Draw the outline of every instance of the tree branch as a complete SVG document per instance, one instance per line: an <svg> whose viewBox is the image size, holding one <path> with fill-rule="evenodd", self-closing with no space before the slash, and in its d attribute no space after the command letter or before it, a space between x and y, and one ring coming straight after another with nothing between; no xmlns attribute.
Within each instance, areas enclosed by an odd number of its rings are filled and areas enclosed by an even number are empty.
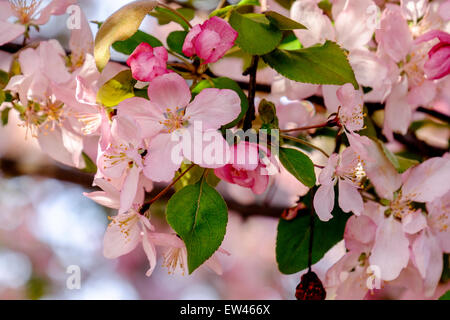
<svg viewBox="0 0 450 320"><path fill-rule="evenodd" d="M58 180L64 182L74 183L88 189L94 190L96 188L92 186L94 175L92 174L85 173L76 169L57 164L55 165L50 164L46 165L30 166L22 164L16 160L10 159L0 158L0 177L12 178L23 176L31 176ZM278 218L285 208L281 207L271 207L266 204L262 205L243 205L230 198L226 198L225 200L230 210L238 212L242 217L246 218L252 216L265 216ZM164 191L165 186L161 185L155 185L154 189L148 195L149 200ZM174 194L174 190L170 190L161 197L161 199L167 200Z"/></svg>

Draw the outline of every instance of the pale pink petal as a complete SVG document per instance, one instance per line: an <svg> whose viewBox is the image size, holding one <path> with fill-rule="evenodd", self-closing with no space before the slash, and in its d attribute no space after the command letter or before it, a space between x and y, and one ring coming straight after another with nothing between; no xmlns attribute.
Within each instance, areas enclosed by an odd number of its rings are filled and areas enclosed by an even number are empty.
<svg viewBox="0 0 450 320"><path fill-rule="evenodd" d="M231 149L231 159L233 167L240 169L249 170L254 170L258 167L259 161L259 149L257 144L247 142L246 140L235 145Z"/></svg>
<svg viewBox="0 0 450 320"><path fill-rule="evenodd" d="M169 247L177 248L181 248L185 247L185 246L183 242L176 234L171 233L167 233L150 232L148 235L149 241L158 246Z"/></svg>
<svg viewBox="0 0 450 320"><path fill-rule="evenodd" d="M222 275L223 273L222 267L219 260L216 256L215 253L212 257L207 260L204 264L218 275Z"/></svg>
<svg viewBox="0 0 450 320"><path fill-rule="evenodd" d="M412 252L414 256L414 262L424 280L425 294L427 296L432 296L441 277L443 266L443 253L438 241L433 235L429 235L426 231L423 232L417 237L412 246Z"/></svg>
<svg viewBox="0 0 450 320"><path fill-rule="evenodd" d="M439 10L438 10L441 17L444 21L449 21L450 19L450 0L448 0L440 4Z"/></svg>
<svg viewBox="0 0 450 320"><path fill-rule="evenodd" d="M339 179L339 197L338 199L340 208L345 212L352 212L357 215L359 215L363 212L364 206L362 197L358 190L358 187L351 182L343 179Z"/></svg>
<svg viewBox="0 0 450 320"><path fill-rule="evenodd" d="M114 209L119 209L120 205L120 203L119 198L116 198L112 197L107 193L103 191L95 191L88 193L84 192L83 195L103 206Z"/></svg>
<svg viewBox="0 0 450 320"><path fill-rule="evenodd" d="M72 153L64 147L63 135L60 127L56 126L53 130L41 131L38 135L38 141L40 146L42 150L54 159L60 162L69 166L75 166Z"/></svg>
<svg viewBox="0 0 450 320"><path fill-rule="evenodd" d="M201 121L199 126L196 126L197 122L195 122L194 126L190 126L184 133L182 142L183 150L183 154L185 158L205 168L219 168L230 162L230 148L227 142L219 131L211 129L209 130L202 130L201 125Z"/></svg>
<svg viewBox="0 0 450 320"><path fill-rule="evenodd" d="M134 200L137 192L139 176L141 170L137 166L133 165L133 167L129 169L120 193L120 203L119 214L123 213L129 210L133 204L133 200Z"/></svg>
<svg viewBox="0 0 450 320"><path fill-rule="evenodd" d="M201 25L195 25L189 32L186 37L182 48L182 52L187 56L190 57L194 55L195 54L195 50L194 41L200 33L202 30Z"/></svg>
<svg viewBox="0 0 450 320"><path fill-rule="evenodd" d="M185 115L189 122L202 121L202 123L204 130L211 129L217 129L226 124L236 119L241 111L241 102L239 97L235 91L227 89L208 88L201 91L187 107Z"/></svg>
<svg viewBox="0 0 450 320"><path fill-rule="evenodd" d="M52 15L61 15L66 13L66 10L70 5L78 3L77 2L76 0L52 0L48 5L41 10L40 9L40 14L38 18L33 20L33 24L41 25L47 23Z"/></svg>
<svg viewBox="0 0 450 320"><path fill-rule="evenodd" d="M426 227L427 227L427 221L425 216L422 212L421 210L417 210L403 217L402 220L403 228L405 232L410 234L414 234L420 231Z"/></svg>
<svg viewBox="0 0 450 320"><path fill-rule="evenodd" d="M405 182L402 189L402 193L404 196L419 202L429 202L446 194L450 189L450 159L444 158L432 158L411 169Z"/></svg>
<svg viewBox="0 0 450 320"><path fill-rule="evenodd" d="M293 31L304 47L309 47L319 43L323 43L327 40L334 40L335 36L333 26L330 20L317 5L317 1L313 0L304 0L300 1L295 1L290 10L291 19L292 19L304 25L308 29L300 29Z"/></svg>
<svg viewBox="0 0 450 320"><path fill-rule="evenodd" d="M335 20L335 25L337 42L346 49L351 51L353 49L362 47L368 43L371 39L376 27L376 20L372 18L377 12L377 8L374 2L370 0L361 0L357 1L347 1L342 11L338 15ZM371 19L374 20L372 23Z"/></svg>
<svg viewBox="0 0 450 320"><path fill-rule="evenodd" d="M0 45L3 45L14 40L20 36L25 32L25 27L22 25L18 24L10 23L6 21L1 21L0 19Z"/></svg>
<svg viewBox="0 0 450 320"><path fill-rule="evenodd" d="M383 11L380 23L380 27L375 32L377 41L380 49L391 57L396 62L402 61L409 52L413 43L412 35L406 20L403 16L400 7L392 4L387 4L385 10Z"/></svg>
<svg viewBox="0 0 450 320"><path fill-rule="evenodd" d="M407 100L409 104L416 107L421 106L426 106L435 99L437 92L437 85L433 81L425 80L421 85L411 88L408 93Z"/></svg>
<svg viewBox="0 0 450 320"><path fill-rule="evenodd" d="M254 181L252 186L251 189L255 194L261 194L265 192L267 188L269 181L269 176L267 175L263 175L260 170L256 170L254 171L249 171L248 174L251 179L252 177Z"/></svg>
<svg viewBox="0 0 450 320"><path fill-rule="evenodd" d="M74 65L76 65L83 61L84 61L86 54L93 54L94 48L94 38L88 21L84 12L81 9L79 20L80 24L80 28L75 28L71 30L71 36L69 42L69 46L71 53L71 60Z"/></svg>
<svg viewBox="0 0 450 320"><path fill-rule="evenodd" d="M21 71L25 76L34 74L35 72L39 70L40 63L39 58L39 56L36 49L28 48L20 52L19 58L18 60L20 64L21 70Z"/></svg>
<svg viewBox="0 0 450 320"><path fill-rule="evenodd" d="M141 130L142 138L150 138L154 136L162 130L165 126L161 122L165 120L165 118L161 110L146 99L137 97L126 99L119 104L117 108L117 113L120 117L124 115L133 118L138 124Z"/></svg>
<svg viewBox="0 0 450 320"><path fill-rule="evenodd" d="M428 0L401 0L401 7L406 18L415 22L424 15L428 7Z"/></svg>
<svg viewBox="0 0 450 320"><path fill-rule="evenodd" d="M136 122L132 117L124 116L114 116L111 127L111 133L113 137L117 142L121 142L126 145L130 144L137 147L140 141L140 138L142 135L138 126Z"/></svg>
<svg viewBox="0 0 450 320"><path fill-rule="evenodd" d="M391 93L387 99L385 109L384 126L383 133L388 128L394 132L396 132L405 135L411 121L412 114L412 110L407 100L408 86L407 78L405 76L401 81L394 86Z"/></svg>
<svg viewBox="0 0 450 320"><path fill-rule="evenodd" d="M450 190L442 197L437 199L430 203L427 203L428 219L428 223L430 227L433 231L435 235L439 240L441 245L442 250L447 253L450 253L450 194Z"/></svg>
<svg viewBox="0 0 450 320"><path fill-rule="evenodd" d="M124 214L120 214L114 217L108 227L105 233L103 243L104 244L103 253L106 258L113 259L126 254L134 250L141 240L142 239L141 230L139 223L139 214L134 211Z"/></svg>
<svg viewBox="0 0 450 320"><path fill-rule="evenodd" d="M359 216L351 216L347 221L345 230L344 234L345 244L346 248L351 251L355 250L359 252L363 252L371 248L372 245L375 238L376 232L377 227L373 220L366 216L363 215Z"/></svg>
<svg viewBox="0 0 450 320"><path fill-rule="evenodd" d="M41 61L41 65L42 71L52 82L59 83L65 83L72 79L71 75L66 67L65 57L65 53L59 42L50 40L41 42L38 49Z"/></svg>
<svg viewBox="0 0 450 320"><path fill-rule="evenodd" d="M329 158L327 165L322 170L319 176L318 180L320 184L324 184L328 185L331 184L335 174L336 168L338 164L339 159L339 155L335 153L332 153Z"/></svg>
<svg viewBox="0 0 450 320"><path fill-rule="evenodd" d="M160 134L151 139L148 149L148 155L146 156L144 164L145 166L143 171L147 178L153 181L158 182L164 181L165 182L170 181L174 176L175 172L180 166L184 157L180 156L181 150L177 155L172 152L180 142L171 141L171 134Z"/></svg>
<svg viewBox="0 0 450 320"><path fill-rule="evenodd" d="M375 244L369 259L371 265L374 265L380 268L381 276L381 280L390 281L398 277L402 269L408 265L409 257L409 242L403 230L402 224L391 216L390 218L386 218L378 227L375 240Z"/></svg>
<svg viewBox="0 0 450 320"><path fill-rule="evenodd" d="M331 215L334 205L335 197L334 186L332 183L327 185L321 185L318 189L314 197L313 203L315 211L319 218L323 221L327 221L334 217Z"/></svg>
<svg viewBox="0 0 450 320"><path fill-rule="evenodd" d="M151 81L148 88L148 95L151 101L155 104L164 112L168 109L175 111L177 107L180 109L187 106L191 98L189 87L184 79L179 75L175 73L169 73L158 77Z"/></svg>
<svg viewBox="0 0 450 320"><path fill-rule="evenodd" d="M367 50L356 49L351 51L350 52L348 58L351 65L355 74L355 76L359 84L363 85L363 86L375 88L381 85L380 80L385 79L388 74L388 67L383 59L379 58L374 52Z"/></svg>
<svg viewBox="0 0 450 320"><path fill-rule="evenodd" d="M146 255L149 262L150 268L147 270L146 275L147 277L151 276L156 266L157 262L156 249L153 243L149 240L148 236L148 232L147 232L144 227L144 236L142 242L144 251Z"/></svg>
<svg viewBox="0 0 450 320"><path fill-rule="evenodd" d="M338 111L338 107L340 106L340 102L337 96L337 91L340 87L341 86L333 85L322 85L322 92L324 100L325 105L329 113L334 113Z"/></svg>

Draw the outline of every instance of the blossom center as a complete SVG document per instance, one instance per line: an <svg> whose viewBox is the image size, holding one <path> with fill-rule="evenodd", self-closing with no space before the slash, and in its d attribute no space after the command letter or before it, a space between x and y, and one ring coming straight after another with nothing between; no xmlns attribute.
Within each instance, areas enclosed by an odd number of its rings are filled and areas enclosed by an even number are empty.
<svg viewBox="0 0 450 320"><path fill-rule="evenodd" d="M167 133L171 133L177 130L182 128L187 125L187 121L189 117L185 118L185 108L179 108L177 107L174 112L171 109L167 108L165 113L164 114L165 120L161 121L159 121L159 123L164 125L166 129Z"/></svg>
<svg viewBox="0 0 450 320"><path fill-rule="evenodd" d="M21 24L26 24L30 22L34 14L36 13L42 2L42 0L10 0L11 7L12 9L15 13Z"/></svg>
<svg viewBox="0 0 450 320"><path fill-rule="evenodd" d="M168 268L169 272L169 274L174 274L179 265L180 269L181 268L183 276L185 273L185 267L183 253L183 249L181 248L170 248L164 256L164 261L163 266Z"/></svg>

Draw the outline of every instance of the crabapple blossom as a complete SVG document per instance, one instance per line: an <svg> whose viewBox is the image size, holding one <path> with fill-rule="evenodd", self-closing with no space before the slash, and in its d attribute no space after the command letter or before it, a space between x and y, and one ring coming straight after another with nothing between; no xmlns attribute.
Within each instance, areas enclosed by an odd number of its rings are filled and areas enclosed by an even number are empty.
<svg viewBox="0 0 450 320"><path fill-rule="evenodd" d="M172 156L173 150L180 143L173 139L173 135L186 134L187 138L182 141L189 145L182 150L183 156L199 164L203 164L208 167L221 167L227 160L218 155L213 163L208 163L208 159L204 159L202 154L198 155L197 149L201 152L206 149L202 146L209 143L201 138L200 144L191 143L191 139L208 133L219 145L219 149L228 149L226 142L217 130L223 125L228 123L237 117L240 112L240 98L233 90L208 88L200 92L190 103L191 95L187 82L176 73L169 73L158 77L151 81L148 88L149 101L142 98L131 98L121 102L118 108L118 115L126 115L135 119L142 131L142 137L148 139L148 154L145 159L144 166L144 174L153 181L169 181L174 176L174 172L180 167L183 158L176 158ZM199 127L194 126L196 122L200 123Z"/></svg>
<svg viewBox="0 0 450 320"><path fill-rule="evenodd" d="M53 0L46 6L42 8L42 0L0 0L0 46L14 40L25 33L30 25L35 26L43 25L47 23L52 15L61 15L66 13L67 7L78 2L75 0ZM14 23L9 22L10 17L14 17L17 21Z"/></svg>
<svg viewBox="0 0 450 320"><path fill-rule="evenodd" d="M146 273L147 277L152 274L157 262L156 249L153 243L149 241L148 232L154 230L147 217L140 215L136 210L132 209L125 213L119 214L111 219L111 221L105 233L104 240L104 246L103 253L106 258L113 259L126 254L134 250L140 242L141 243L148 259L150 267Z"/></svg>
<svg viewBox="0 0 450 320"><path fill-rule="evenodd" d="M127 65L130 66L132 73L134 78L141 81L148 82L152 80L156 77L165 74L169 72L166 65L168 57L167 50L163 47L156 47L154 48L150 45L146 43L142 43L136 47L136 48L130 56L127 61Z"/></svg>
<svg viewBox="0 0 450 320"><path fill-rule="evenodd" d="M334 185L337 181L339 185L339 205L344 212L349 212L351 211L357 215L361 214L363 210L363 200L358 190L361 180L365 176L363 161L351 147L345 150L340 157L338 154L332 154L329 159L327 165L322 171L319 176L319 182L321 185L317 191L314 198L314 207L317 214L322 221L327 221L332 218L331 212L333 209L335 196Z"/></svg>
<svg viewBox="0 0 450 320"><path fill-rule="evenodd" d="M216 62L225 55L226 52L233 46L238 34L229 24L228 22L218 17L213 16L202 24L194 26L187 35L184 42L182 50L185 55L189 57L196 55L204 61L203 63L212 63Z"/></svg>
<svg viewBox="0 0 450 320"><path fill-rule="evenodd" d="M124 178L120 191L120 205L119 214L127 211L132 205L137 193L139 177L143 167L143 160L140 153L143 149L139 128L133 119L122 116L118 116L113 119L111 127L111 137L107 147L103 152L99 154L97 161L99 171L106 177L115 179Z"/></svg>
<svg viewBox="0 0 450 320"><path fill-rule="evenodd" d="M254 143L245 141L237 144L231 148L230 163L220 168L215 169L214 171L217 176L227 182L239 185L243 187L249 188L256 194L260 194L265 191L269 182L269 175L264 171L266 167L266 163L263 163L262 158L269 160L270 155L268 151Z"/></svg>
<svg viewBox="0 0 450 320"><path fill-rule="evenodd" d="M424 70L427 78L431 80L443 78L450 73L450 34L443 31L437 30L433 30L424 34L415 40L415 43L419 43L430 40L435 38L439 38L439 43L433 46L428 53L429 59L425 62L424 66Z"/></svg>

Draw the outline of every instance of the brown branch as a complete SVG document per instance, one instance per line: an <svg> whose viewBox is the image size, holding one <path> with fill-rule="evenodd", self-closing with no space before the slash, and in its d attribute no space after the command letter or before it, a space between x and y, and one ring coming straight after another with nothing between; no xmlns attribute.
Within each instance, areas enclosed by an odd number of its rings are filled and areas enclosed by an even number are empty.
<svg viewBox="0 0 450 320"><path fill-rule="evenodd" d="M62 165L57 164L35 165L31 166L23 164L15 160L11 159L0 158L0 177L13 178L23 176L31 176L43 178L54 179L64 182L73 183L89 189L95 189L92 185L94 175L90 174ZM279 207L272 207L265 205L243 205L230 198L225 199L229 209L238 212L242 217L246 218L252 216L265 216L278 218L285 208ZM149 200L162 192L166 187L162 185L155 185L154 189L147 196ZM161 199L167 200L175 193L172 189L164 194Z"/></svg>

